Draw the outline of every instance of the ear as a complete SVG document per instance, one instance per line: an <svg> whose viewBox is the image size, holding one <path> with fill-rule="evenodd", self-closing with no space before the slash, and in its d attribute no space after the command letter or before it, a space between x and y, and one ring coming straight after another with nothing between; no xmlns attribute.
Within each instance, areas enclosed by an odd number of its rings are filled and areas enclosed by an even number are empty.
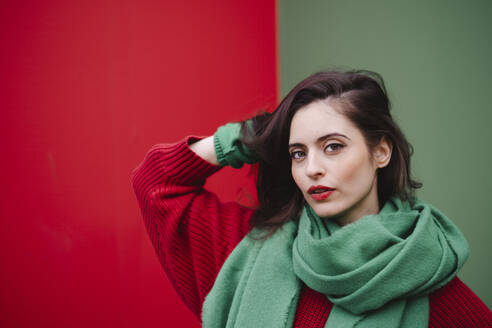
<svg viewBox="0 0 492 328"><path fill-rule="evenodd" d="M385 136L383 136L380 141L378 145L374 148L373 153L373 157L375 165L379 168L381 168L386 167L389 163L391 158L392 150L393 146L391 141Z"/></svg>

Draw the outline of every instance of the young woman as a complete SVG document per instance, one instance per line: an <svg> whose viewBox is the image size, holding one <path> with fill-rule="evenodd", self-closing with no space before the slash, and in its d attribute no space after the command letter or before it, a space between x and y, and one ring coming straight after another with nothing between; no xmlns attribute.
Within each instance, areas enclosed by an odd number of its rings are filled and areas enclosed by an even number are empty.
<svg viewBox="0 0 492 328"><path fill-rule="evenodd" d="M299 83L283 100L274 112L262 114L244 122L225 124L212 136L204 138L190 136L175 144L157 144L149 151L144 160L132 173L132 181L148 232L162 266L181 298L206 327L489 327L492 322L491 310L455 275L468 258L468 244L458 228L439 210L415 197L415 190L421 186L410 175L411 147L389 113L390 105L382 79L377 73L366 71L316 73ZM225 165L240 168L244 163L258 163L257 184L259 207L253 210L232 202L221 203L213 193L203 189L204 180Z"/></svg>

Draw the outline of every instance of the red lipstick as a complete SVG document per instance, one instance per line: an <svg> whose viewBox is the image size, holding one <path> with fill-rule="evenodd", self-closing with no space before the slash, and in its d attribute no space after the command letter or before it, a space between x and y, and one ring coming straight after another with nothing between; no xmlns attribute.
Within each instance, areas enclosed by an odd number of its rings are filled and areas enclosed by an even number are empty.
<svg viewBox="0 0 492 328"><path fill-rule="evenodd" d="M320 185L316 186L311 186L308 190L308 194L310 194L311 198L317 201L319 201L323 200L327 198L333 193L335 189L333 188L328 187Z"/></svg>

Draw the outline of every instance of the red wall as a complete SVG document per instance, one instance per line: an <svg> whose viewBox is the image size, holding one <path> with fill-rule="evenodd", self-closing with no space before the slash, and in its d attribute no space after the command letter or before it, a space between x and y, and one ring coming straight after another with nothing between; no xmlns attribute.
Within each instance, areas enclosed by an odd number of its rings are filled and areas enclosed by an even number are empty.
<svg viewBox="0 0 492 328"><path fill-rule="evenodd" d="M158 262L146 233L130 180L130 174L153 144L177 141L188 134L211 135L220 124L252 116L260 108L272 108L277 100L275 16L275 0L235 1L128 1L37 1L13 0L0 2L0 152L1 192L0 203L0 327L175 327L199 327L198 322L176 296ZM226 201L239 198L247 170L223 169L206 184ZM250 181L246 188L250 193L253 185Z"/></svg>

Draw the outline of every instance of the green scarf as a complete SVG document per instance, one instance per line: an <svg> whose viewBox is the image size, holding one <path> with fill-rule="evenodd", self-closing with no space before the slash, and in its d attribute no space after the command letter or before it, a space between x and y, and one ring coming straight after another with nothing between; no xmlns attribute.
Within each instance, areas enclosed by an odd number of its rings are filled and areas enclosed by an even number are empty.
<svg viewBox="0 0 492 328"><path fill-rule="evenodd" d="M341 227L330 220L319 218L307 204L298 222L289 220L271 237L265 241L251 239L260 231L255 228L242 240L228 257L220 271L213 287L204 302L202 312L203 327L270 327L292 327L302 282L311 288L324 294L334 304L325 327L427 327L429 314L428 294L449 282L463 265L468 256L469 249L465 238L454 224L442 213L431 205L418 200L413 206L395 197L386 203L378 214L365 216L354 223Z"/></svg>

